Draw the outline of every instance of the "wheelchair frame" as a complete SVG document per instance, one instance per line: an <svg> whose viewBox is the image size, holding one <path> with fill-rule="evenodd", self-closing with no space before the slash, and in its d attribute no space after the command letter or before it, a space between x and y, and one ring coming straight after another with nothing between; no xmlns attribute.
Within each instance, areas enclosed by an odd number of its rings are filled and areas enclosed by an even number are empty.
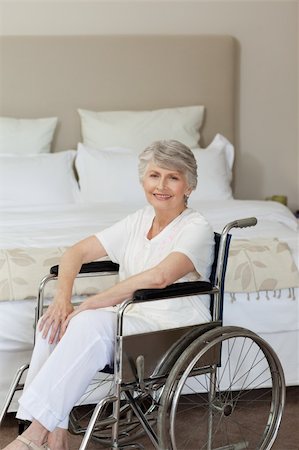
<svg viewBox="0 0 299 450"><path fill-rule="evenodd" d="M144 289L136 291L131 299L124 301L117 310L117 325L114 364L114 394L104 398L96 404L90 420L86 428L73 429L74 434L85 433L79 450L85 450L93 434L99 416L107 405L112 405L113 410L111 415L101 420L105 427L111 426L111 448L118 449L127 447L138 448L138 444L130 444L122 443L119 434L121 410L131 410L156 448L162 450L183 450L178 446L178 440L176 428L179 405L186 385L186 380L208 375L209 381L207 415L207 440L202 449L209 450L241 450L247 448L266 450L271 448L276 438L283 411L285 399L285 387L283 371L277 356L266 342L250 331L242 328L222 326L222 319L225 273L230 240L229 231L235 227L241 228L255 225L257 221L254 217L235 221L226 225L221 234L215 237L216 244L214 264L212 270L211 282L194 282L176 283L163 289ZM273 384L269 415L266 419L265 429L257 447L249 447L249 441L244 438L236 443L228 443L215 448L213 439L215 411L221 415L221 419L232 415L236 407L233 400L219 402L217 395L217 369L222 366L221 355L223 347L230 340L248 340L260 349L269 365ZM128 336L123 336L123 323L127 307L134 303L180 297L195 294L209 294L212 299L212 321L208 323L192 326ZM109 275L118 272L118 265L108 261L83 264L78 277ZM57 279L59 266L53 266L49 274L42 279L39 288L35 325L41 316L44 306L44 288L49 281ZM158 398L150 409L158 409L156 433L152 424L138 402L151 396L152 392L159 392ZM12 384L0 417L0 425L9 406L15 391L24 388L20 381L22 375L29 365L25 365L19 369ZM122 402L124 397L126 402L124 409ZM154 353L152 341L156 342ZM73 427L74 422L71 418L70 422ZM95 437L101 443L101 437ZM157 386L156 391L152 387Z"/></svg>

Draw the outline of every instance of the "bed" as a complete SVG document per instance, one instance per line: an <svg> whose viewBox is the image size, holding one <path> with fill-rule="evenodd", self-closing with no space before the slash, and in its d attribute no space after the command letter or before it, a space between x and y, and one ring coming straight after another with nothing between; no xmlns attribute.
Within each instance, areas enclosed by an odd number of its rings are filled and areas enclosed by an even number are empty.
<svg viewBox="0 0 299 450"><path fill-rule="evenodd" d="M108 226L144 204L136 169L138 151L155 139L172 137L183 141L193 149L199 165L199 188L190 196L190 206L200 210L210 221L215 231L220 231L226 223L237 218L256 216L259 222L255 228L234 231L225 297L224 323L243 326L257 332L271 344L278 354L284 368L287 385L297 385L299 381L298 343L299 335L298 292L298 227L296 218L286 206L272 201L234 199L233 193L233 163L237 156L237 127L238 43L230 36L147 36L29 37L1 37L0 149L0 406L17 367L29 361L33 343L33 324L38 282L51 265L57 264L64 249L78 240ZM96 281L85 280L75 285L74 298L79 299L100 288ZM114 278L103 278L100 286L105 287L114 282ZM50 286L47 295L50 300L54 287ZM10 410L17 408L15 399Z"/></svg>

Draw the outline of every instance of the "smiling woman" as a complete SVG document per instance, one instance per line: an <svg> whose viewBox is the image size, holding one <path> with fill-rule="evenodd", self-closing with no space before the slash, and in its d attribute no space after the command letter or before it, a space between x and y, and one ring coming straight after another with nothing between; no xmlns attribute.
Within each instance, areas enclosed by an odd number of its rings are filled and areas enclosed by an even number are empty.
<svg viewBox="0 0 299 450"><path fill-rule="evenodd" d="M59 450L67 448L68 415L75 404L81 398L96 372L111 364L113 359L116 319L115 306L130 298L136 290L147 288L162 288L177 281L208 280L214 254L214 233L208 222L201 214L187 206L186 199L197 185L197 165L194 155L189 148L177 141L156 141L139 155L139 176L149 204L111 226L75 244L64 253L60 261L57 288L52 302L40 320L35 345L23 395L19 400L20 406L17 417L33 421L25 433L5 448L5 450L44 449L46 440L51 450ZM136 303L128 311L124 325L124 334L134 334L208 322L211 318L208 302L198 294L178 299L175 303L171 298L162 302ZM75 310L71 302L73 283L82 265L106 256L119 265L119 282L109 288L87 298ZM76 370L75 382L72 367Z"/></svg>
<svg viewBox="0 0 299 450"><path fill-rule="evenodd" d="M194 156L190 149L183 144L175 140L153 142L140 156L139 174L147 200L153 206L156 214L151 227L148 233L148 238L151 239L161 232L172 220L181 214L187 207L188 197L197 184L197 164Z"/></svg>
<svg viewBox="0 0 299 450"><path fill-rule="evenodd" d="M139 176L141 183L149 163L150 162L162 168L179 172L184 175L191 190L195 189L197 185L197 163L193 153L187 146L176 140L164 140L154 142L143 151L139 157Z"/></svg>
<svg viewBox="0 0 299 450"><path fill-rule="evenodd" d="M148 168L143 179L143 186L147 200L154 207L156 214L152 227L150 231L152 237L157 234L163 229L176 217L186 209L186 200L190 194L191 190L187 183L186 178L183 174L177 171L163 169L153 163L149 163Z"/></svg>

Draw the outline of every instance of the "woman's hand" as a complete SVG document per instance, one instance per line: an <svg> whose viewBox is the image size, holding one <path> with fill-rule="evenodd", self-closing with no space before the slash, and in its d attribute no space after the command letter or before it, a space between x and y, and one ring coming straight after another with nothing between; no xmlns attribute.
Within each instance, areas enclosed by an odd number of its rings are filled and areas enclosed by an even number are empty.
<svg viewBox="0 0 299 450"><path fill-rule="evenodd" d="M39 322L39 330L42 334L43 338L47 338L50 328L51 330L50 335L48 340L51 345L57 337L60 332L62 326L69 315L74 311L74 307L69 301L65 301L59 300L54 299L53 303L51 303L44 314Z"/></svg>
<svg viewBox="0 0 299 450"><path fill-rule="evenodd" d="M90 309L96 309L101 307L100 302L98 302L96 296L92 296L88 298L78 306L69 314L61 325L59 333L59 339L58 337L59 341L65 333L71 319L83 311Z"/></svg>

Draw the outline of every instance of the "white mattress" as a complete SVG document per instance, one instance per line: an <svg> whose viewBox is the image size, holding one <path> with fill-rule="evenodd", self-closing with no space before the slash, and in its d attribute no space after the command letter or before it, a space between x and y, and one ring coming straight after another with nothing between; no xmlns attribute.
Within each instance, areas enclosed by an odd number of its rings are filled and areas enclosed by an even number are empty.
<svg viewBox="0 0 299 450"><path fill-rule="evenodd" d="M99 204L95 203L86 205L74 204L57 207L43 207L8 209L0 211L0 248L47 247L67 246L110 225L136 209L139 205ZM271 292L267 294L262 292L258 301L254 293L236 295L236 301L232 302L229 294L225 295L224 316L224 323L243 326L256 332L266 339L273 347L281 360L288 385L299 384L299 329L298 288L295 288L295 299L289 296L289 289L282 290L279 298ZM299 267L298 248L298 227L296 219L286 207L274 202L231 200L190 205L201 211L211 223L215 231L221 231L225 224L239 218L254 216L258 219L257 227L231 230L235 237L263 237L267 238L276 237L289 245L298 268ZM0 301L0 408L9 385L17 368L25 362L29 362L33 341L34 300L12 301ZM12 409L17 405L14 401Z"/></svg>

